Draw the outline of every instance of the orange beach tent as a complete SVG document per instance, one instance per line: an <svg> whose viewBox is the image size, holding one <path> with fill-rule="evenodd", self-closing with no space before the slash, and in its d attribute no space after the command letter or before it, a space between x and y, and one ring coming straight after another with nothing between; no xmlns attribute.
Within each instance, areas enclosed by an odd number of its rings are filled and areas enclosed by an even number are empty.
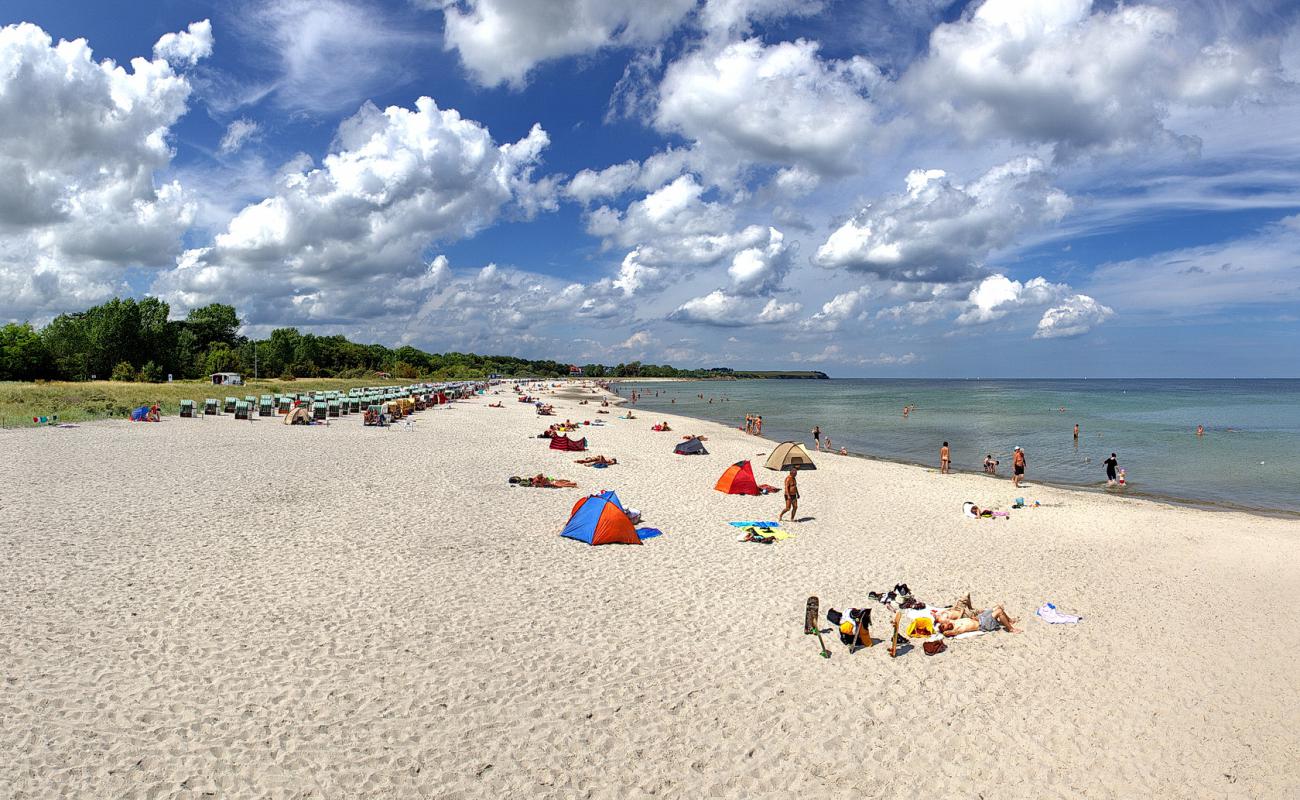
<svg viewBox="0 0 1300 800"><path fill-rule="evenodd" d="M750 462L746 460L735 463L726 469L715 485L716 490L729 494L754 495L760 494Z"/></svg>

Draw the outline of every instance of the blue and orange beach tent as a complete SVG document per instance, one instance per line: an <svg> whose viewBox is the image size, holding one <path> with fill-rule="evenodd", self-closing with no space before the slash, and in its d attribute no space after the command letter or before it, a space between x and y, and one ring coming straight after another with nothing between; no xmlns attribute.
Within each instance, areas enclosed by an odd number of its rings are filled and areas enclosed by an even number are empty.
<svg viewBox="0 0 1300 800"><path fill-rule="evenodd" d="M569 520L561 535L593 545L616 543L640 544L642 540L613 490L579 499L574 506Z"/></svg>

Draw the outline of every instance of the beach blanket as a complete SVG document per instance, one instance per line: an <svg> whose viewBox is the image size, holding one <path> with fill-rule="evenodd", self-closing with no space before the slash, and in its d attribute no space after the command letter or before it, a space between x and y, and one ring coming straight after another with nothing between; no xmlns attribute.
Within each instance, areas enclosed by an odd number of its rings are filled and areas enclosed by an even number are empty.
<svg viewBox="0 0 1300 800"><path fill-rule="evenodd" d="M773 521L741 521L739 522L729 522L729 526L743 528L749 527L770 528L778 528L781 523Z"/></svg>
<svg viewBox="0 0 1300 800"><path fill-rule="evenodd" d="M1082 620L1082 616L1066 614L1058 610L1056 606L1050 602L1046 602L1034 613L1042 620L1050 624L1075 624Z"/></svg>
<svg viewBox="0 0 1300 800"><path fill-rule="evenodd" d="M637 536L643 541L646 539L660 536L664 533L660 529L648 527L636 529Z"/></svg>

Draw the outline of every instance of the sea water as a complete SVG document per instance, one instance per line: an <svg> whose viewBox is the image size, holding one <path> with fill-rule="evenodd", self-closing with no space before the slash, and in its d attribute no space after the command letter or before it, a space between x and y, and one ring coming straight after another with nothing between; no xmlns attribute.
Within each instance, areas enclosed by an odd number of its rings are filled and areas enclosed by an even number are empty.
<svg viewBox="0 0 1300 800"><path fill-rule="evenodd" d="M743 427L746 414L762 415L764 437L812 443L811 428L818 424L836 451L938 467L941 442L949 441L954 470L981 472L986 454L999 460L998 475L1010 477L1013 446L1026 449L1029 479L1212 507L1238 508L1267 513L1300 514L1300 380L920 380L834 379L617 383L625 398L635 388L642 396L636 407L651 421L655 409ZM1104 461L1114 451L1126 475L1128 487L1107 489ZM1081 427L1077 443L1072 436L1075 423ZM904 418L905 404L917 407ZM1204 425L1205 435L1196 436L1196 426ZM1017 494L1032 497L1029 488Z"/></svg>

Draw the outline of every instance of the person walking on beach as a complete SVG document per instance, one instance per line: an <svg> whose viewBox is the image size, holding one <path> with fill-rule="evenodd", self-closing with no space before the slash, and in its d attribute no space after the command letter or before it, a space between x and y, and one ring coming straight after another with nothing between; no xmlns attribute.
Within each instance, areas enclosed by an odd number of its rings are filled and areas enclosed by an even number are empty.
<svg viewBox="0 0 1300 800"><path fill-rule="evenodd" d="M950 474L950 453L948 441L944 441L940 450L941 470L941 474Z"/></svg>
<svg viewBox="0 0 1300 800"><path fill-rule="evenodd" d="M796 521L799 496L796 475L798 469L792 467L789 471L784 483L784 490L785 506L778 516L778 521L781 521L785 513L789 512L791 516L790 521L792 522Z"/></svg>
<svg viewBox="0 0 1300 800"><path fill-rule="evenodd" d="M1118 466L1118 462L1116 453L1112 452L1109 458L1103 462L1106 468L1107 482L1108 487L1116 484L1117 477L1116 472Z"/></svg>
<svg viewBox="0 0 1300 800"><path fill-rule="evenodd" d="M821 435L821 430L819 426L815 425L811 432L814 439L815 446L815 450L820 451L821 449L821 443L820 439Z"/></svg>
<svg viewBox="0 0 1300 800"><path fill-rule="evenodd" d="M1020 488L1020 483L1024 476L1026 465L1026 458L1022 447L1016 446L1014 450L1013 467L1013 477L1012 479L1014 488Z"/></svg>

